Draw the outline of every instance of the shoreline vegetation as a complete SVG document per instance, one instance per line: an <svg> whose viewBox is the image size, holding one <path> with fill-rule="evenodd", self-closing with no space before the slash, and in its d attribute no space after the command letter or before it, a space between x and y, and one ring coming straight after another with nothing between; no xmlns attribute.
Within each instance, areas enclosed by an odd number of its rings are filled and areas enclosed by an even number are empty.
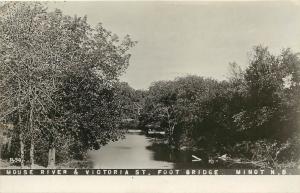
<svg viewBox="0 0 300 193"><path fill-rule="evenodd" d="M93 28L87 21L87 17L81 17L64 15L61 10L48 11L44 4L29 2L9 2L1 4L0 31L0 118L0 167L49 168L88 167L87 154L88 150L97 150L111 142L124 138L126 132L138 130L147 136L153 136L154 145L164 145L168 152L201 151L203 161L213 166L231 167L236 165L257 168L300 168L300 55L290 49L283 49L279 55L272 54L267 47L259 45L253 48L247 67L243 69L234 62L229 64L229 76L227 80L221 81L194 75L179 77L173 80L153 82L147 90L134 90L128 83L119 81L119 77L127 71L131 54L130 50L137 43L128 35L121 39L100 24ZM9 159L13 159L17 166L11 166Z"/></svg>

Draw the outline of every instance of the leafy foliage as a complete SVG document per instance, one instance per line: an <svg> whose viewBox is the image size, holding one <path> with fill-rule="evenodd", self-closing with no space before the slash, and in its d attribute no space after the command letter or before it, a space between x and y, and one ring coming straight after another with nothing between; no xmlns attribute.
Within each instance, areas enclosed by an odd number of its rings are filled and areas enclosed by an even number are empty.
<svg viewBox="0 0 300 193"><path fill-rule="evenodd" d="M199 149L205 151L209 156L225 154L259 162L261 167L278 167L283 160L295 160L299 159L297 144L299 139L299 105L300 89L299 77L300 57L289 49L283 50L279 56L272 55L266 47L256 46L254 50L248 67L243 71L236 63L230 63L230 78L226 81L217 81L196 76L190 76L178 78L173 81L161 81L153 83L148 92L145 102L143 113L140 118L145 128L156 125L156 129L162 129L167 131L169 141L174 140L170 144L178 149L183 148ZM287 152L284 159L278 157L279 152ZM174 127L174 131L169 133L170 124Z"/></svg>
<svg viewBox="0 0 300 193"><path fill-rule="evenodd" d="M135 43L127 35L122 41L114 34L106 29L100 24L95 27L88 25L86 17L72 17L65 15L58 9L50 12L40 3L17 2L4 4L1 8L3 12L0 21L0 61L1 99L1 119L14 123L15 133L19 133L21 157L23 157L24 151L23 147L30 139L30 153L31 165L34 160L34 146L36 142L38 145L47 144L38 149L49 149L49 158L53 148L70 148L70 152L74 148L79 155L91 148L98 148L111 140L117 140L123 133L118 127L120 120L118 100L115 96L114 87L118 81L118 77L125 71L129 64L130 55L128 51ZM37 143L42 140L45 143Z"/></svg>

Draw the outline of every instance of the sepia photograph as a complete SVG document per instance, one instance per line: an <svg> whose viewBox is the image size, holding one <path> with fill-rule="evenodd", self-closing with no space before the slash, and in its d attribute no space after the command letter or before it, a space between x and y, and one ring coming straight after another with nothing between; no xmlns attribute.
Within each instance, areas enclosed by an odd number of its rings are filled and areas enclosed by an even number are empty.
<svg viewBox="0 0 300 193"><path fill-rule="evenodd" d="M1 175L221 175L300 175L300 4L294 1L274 1L236 2L202 1L198 2L168 1L54 1L44 2L6 1L0 3L0 165Z"/></svg>

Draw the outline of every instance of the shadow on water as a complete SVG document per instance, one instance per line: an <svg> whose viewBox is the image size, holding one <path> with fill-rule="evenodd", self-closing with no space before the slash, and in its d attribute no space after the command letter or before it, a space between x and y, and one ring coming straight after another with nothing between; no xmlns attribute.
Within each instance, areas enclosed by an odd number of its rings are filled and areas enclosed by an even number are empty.
<svg viewBox="0 0 300 193"><path fill-rule="evenodd" d="M201 151L177 150L170 148L169 145L161 143L154 143L149 146L145 147L154 153L153 155L153 159L157 161L163 161L170 162L174 163L174 169L178 169L197 168L212 168L211 164L208 164L208 159L206 155L202 152ZM193 155L201 159L201 161L191 161L195 159L191 156Z"/></svg>
<svg viewBox="0 0 300 193"><path fill-rule="evenodd" d="M161 141L157 142L154 142L157 140L152 138L152 141L155 141L150 145L145 148L153 152L153 159L157 161L163 161L170 162L174 163L174 169L210 169L214 168L215 169L220 168L218 169L247 168L257 168L250 164L237 164L229 163L219 160L214 159L214 163L209 163L209 159L207 154L206 153L202 151L182 150L178 150L170 148L168 144L162 143ZM195 160L192 156L196 156L196 157L201 159L201 161L192 161Z"/></svg>
<svg viewBox="0 0 300 193"><path fill-rule="evenodd" d="M200 150L196 151L188 150L177 150L172 148L166 143L164 137L154 137L139 133L127 133L125 138L115 142L111 142L97 150L92 150L88 152L88 163L92 163L94 168L138 168L142 169L143 168L147 169L151 168L184 169L199 169L222 168L237 168L237 166L225 164L222 162L217 162L216 157L213 164L211 162L212 158L209 159L207 153ZM192 161L196 158L201 158L201 161Z"/></svg>

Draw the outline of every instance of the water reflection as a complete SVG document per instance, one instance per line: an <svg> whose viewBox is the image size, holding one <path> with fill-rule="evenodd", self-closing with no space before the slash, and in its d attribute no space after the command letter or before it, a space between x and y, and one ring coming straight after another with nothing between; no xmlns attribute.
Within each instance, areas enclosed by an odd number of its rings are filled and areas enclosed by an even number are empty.
<svg viewBox="0 0 300 193"><path fill-rule="evenodd" d="M208 168L212 166L208 163L206 156L201 152L199 150L198 152L192 151L181 151L172 149L166 144L165 144L154 143L149 146L145 147L148 149L154 152L153 157L154 160L161 161L165 161L174 163L174 168L176 169L197 168ZM193 163L194 157L193 159L192 155L197 156L195 157L201 158L201 161L194 161Z"/></svg>
<svg viewBox="0 0 300 193"><path fill-rule="evenodd" d="M112 169L114 168L127 169L131 168L144 169L161 169L172 169L203 168L237 168L242 166L226 164L223 162L216 162L213 164L209 163L208 156L204 153L200 151L180 151L172 149L166 144L163 143L163 140L157 138L149 137L136 133L127 133L125 138L116 142L112 142L104 146L99 150L89 151L89 159L92 163L94 169L103 168L108 168ZM193 158L192 155L202 159L201 161L192 162Z"/></svg>
<svg viewBox="0 0 300 193"><path fill-rule="evenodd" d="M158 143L156 138L150 138L150 141L152 141L151 145L146 147L147 149L152 151L154 152L153 157L154 160L167 162L171 162L174 164L173 167L175 169L201 169L220 168L224 169L226 168L228 169L233 168L237 169L238 168L260 168L257 166L255 166L250 163L246 164L247 163L240 164L242 163L235 163L227 162L217 159L212 160L210 164L208 155L202 151L180 150L170 149L169 145L159 142ZM198 157L196 158L201 158L201 161L192 161L195 160L194 156Z"/></svg>
<svg viewBox="0 0 300 193"><path fill-rule="evenodd" d="M156 153L146 148L152 144L150 139L143 135L135 133L127 133L124 139L114 142L112 142L102 147L98 150L91 151L87 154L89 154L89 158L93 164L93 168L111 168L111 169L115 168L126 169L132 168L143 169L159 168L170 169L174 168L174 163L162 160L157 160L153 159Z"/></svg>

